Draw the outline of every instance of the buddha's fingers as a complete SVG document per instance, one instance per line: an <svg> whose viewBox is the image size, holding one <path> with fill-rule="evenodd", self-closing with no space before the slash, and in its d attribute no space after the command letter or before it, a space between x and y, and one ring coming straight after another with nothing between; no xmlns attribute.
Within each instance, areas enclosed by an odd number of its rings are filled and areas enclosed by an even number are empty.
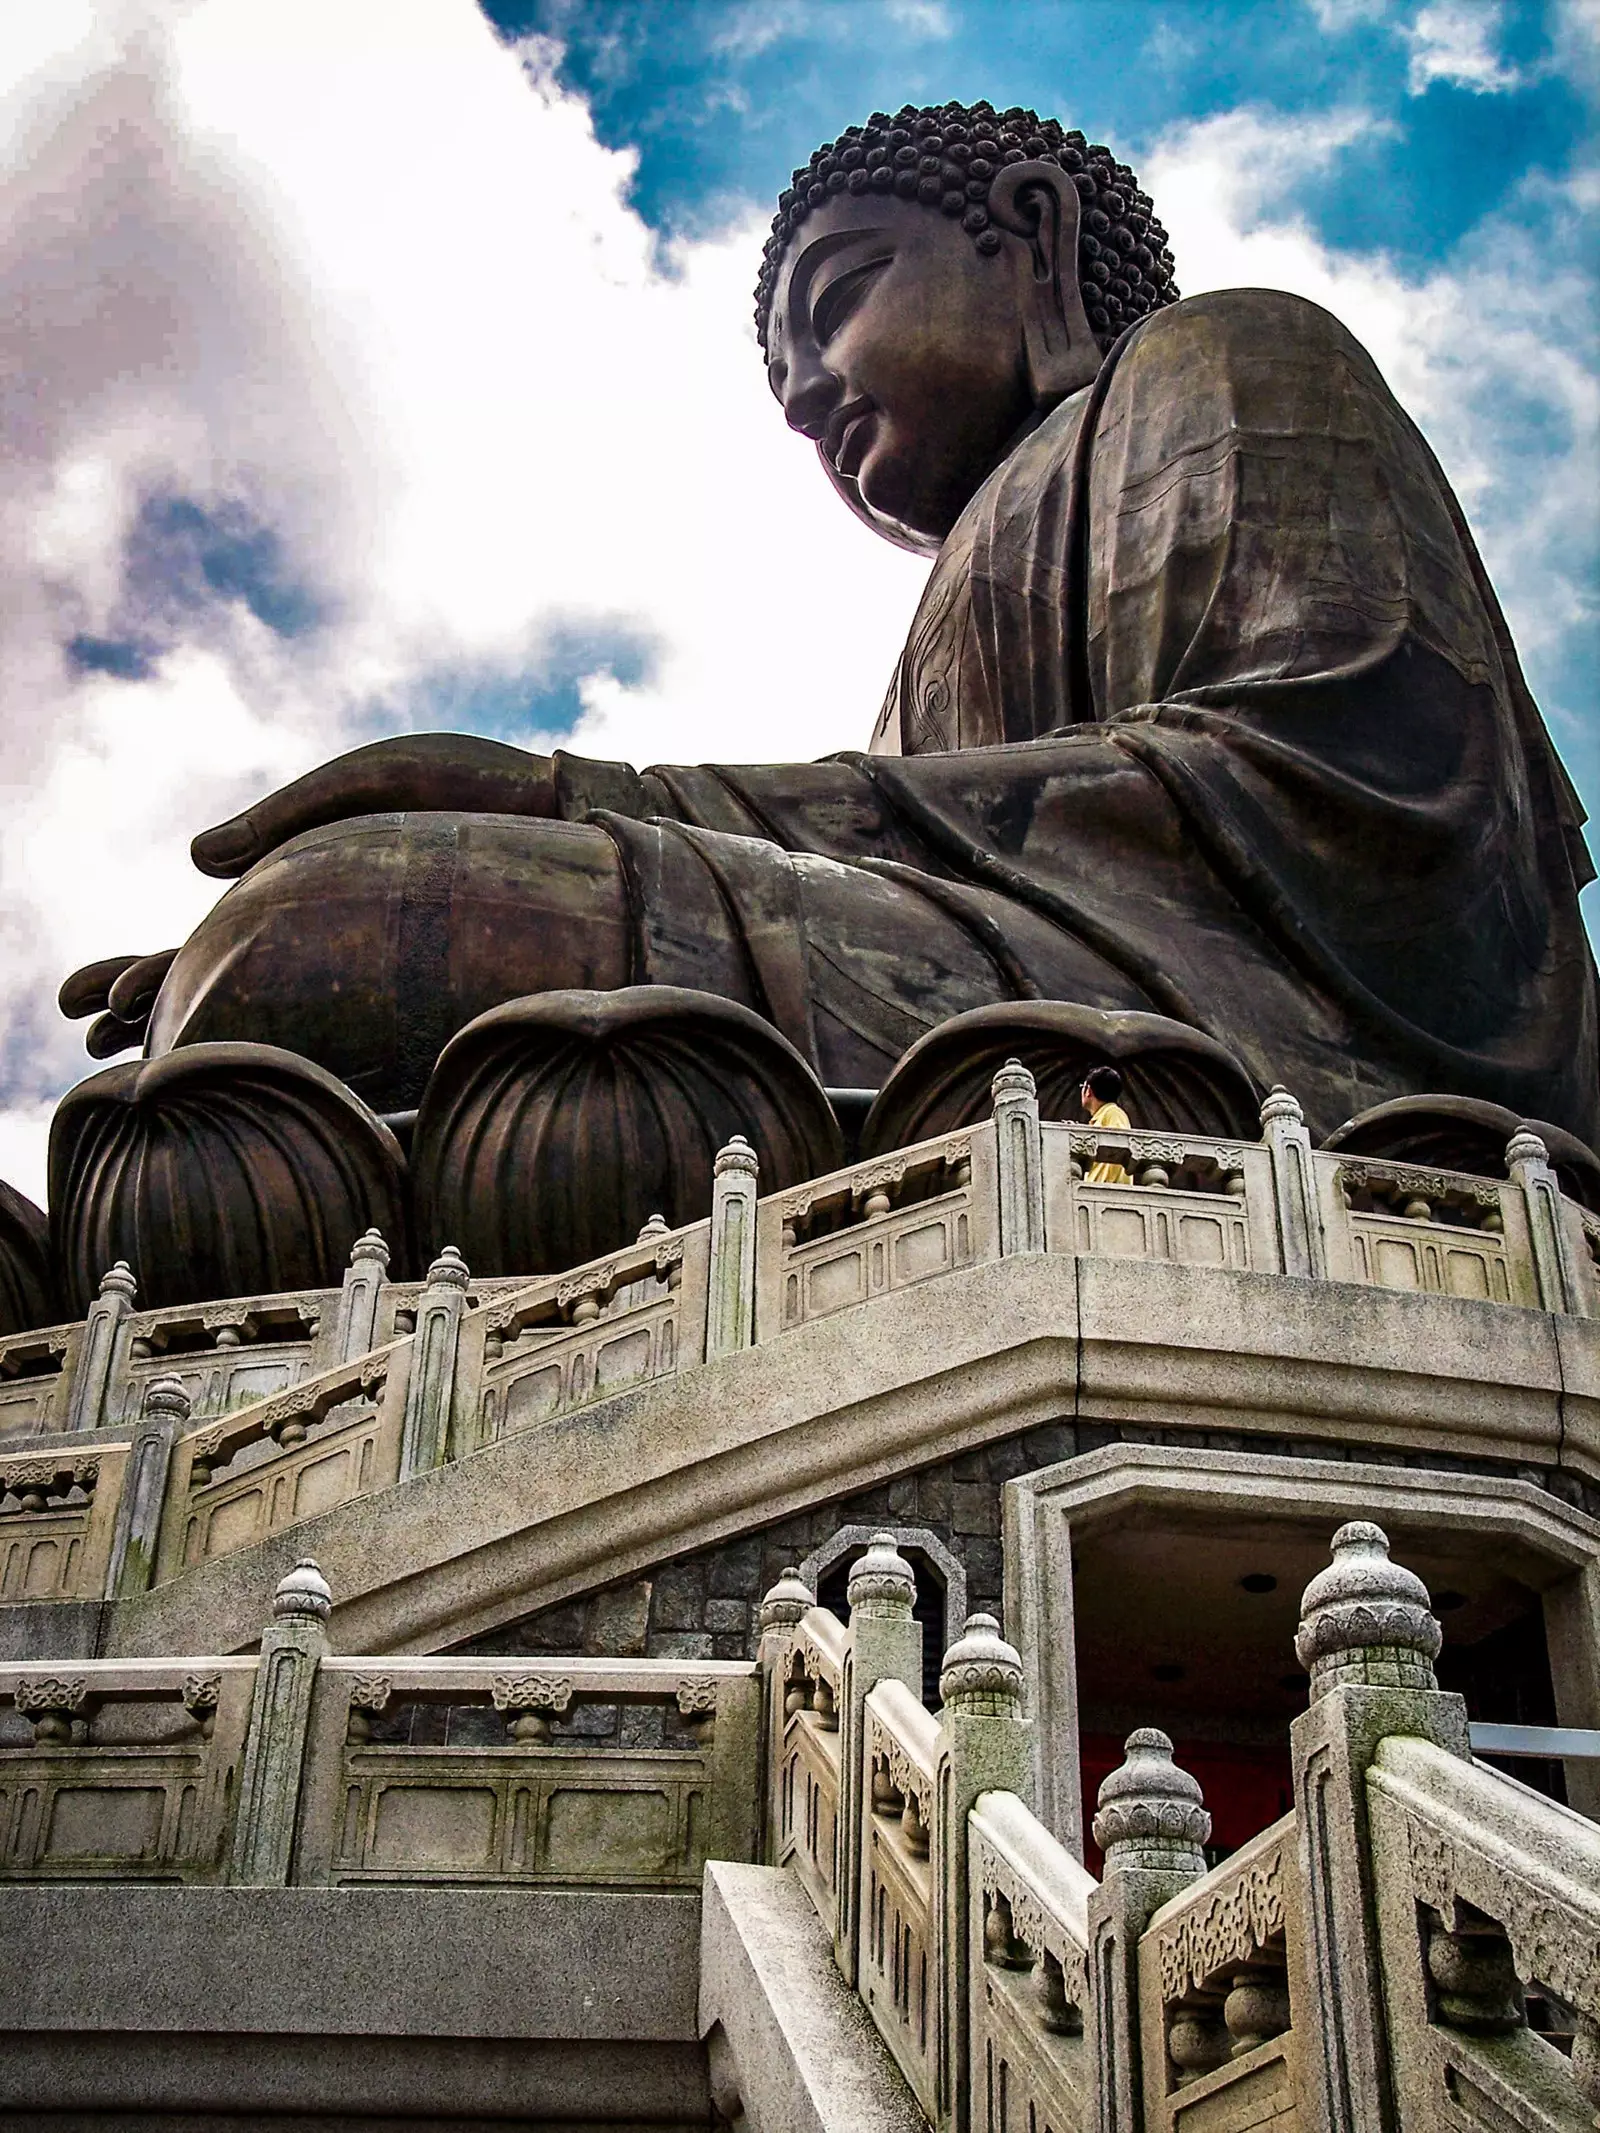
<svg viewBox="0 0 1600 2133"><path fill-rule="evenodd" d="M107 1010L111 987L123 973L144 960L136 955L121 955L99 960L81 968L68 976L61 986L58 995L58 1008L67 1019L78 1020Z"/></svg>
<svg viewBox="0 0 1600 2133"><path fill-rule="evenodd" d="M557 812L550 759L479 737L442 734L407 735L373 743L323 765L226 822L197 836L190 847L194 863L201 872L224 879L240 875L281 845L308 830L367 815L416 810L548 816Z"/></svg>
<svg viewBox="0 0 1600 2133"><path fill-rule="evenodd" d="M128 966L112 984L107 995L106 1004L112 1014L127 1023L146 1022L166 974L179 951L174 947L139 959Z"/></svg>
<svg viewBox="0 0 1600 2133"><path fill-rule="evenodd" d="M142 1017L133 1023L109 1013L97 1017L85 1034L85 1048L92 1058L103 1060L140 1045L148 1025L148 1017Z"/></svg>

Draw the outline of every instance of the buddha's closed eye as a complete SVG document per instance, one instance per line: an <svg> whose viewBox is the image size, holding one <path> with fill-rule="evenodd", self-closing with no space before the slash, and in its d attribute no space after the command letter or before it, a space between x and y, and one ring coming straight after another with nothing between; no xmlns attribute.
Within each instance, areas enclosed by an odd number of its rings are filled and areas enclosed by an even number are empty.
<svg viewBox="0 0 1600 2133"><path fill-rule="evenodd" d="M818 347L825 346L839 330L891 261L889 254L846 270L835 277L813 298L810 314L812 332Z"/></svg>

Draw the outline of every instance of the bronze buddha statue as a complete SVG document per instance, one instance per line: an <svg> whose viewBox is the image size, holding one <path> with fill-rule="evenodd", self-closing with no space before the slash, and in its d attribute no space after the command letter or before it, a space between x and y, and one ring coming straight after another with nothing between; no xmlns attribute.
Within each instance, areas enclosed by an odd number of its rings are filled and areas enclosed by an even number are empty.
<svg viewBox="0 0 1600 2133"><path fill-rule="evenodd" d="M510 998L658 983L754 1009L828 1085L877 1089L914 1040L949 1017L996 1002L1042 1000L1163 1016L1215 1039L1260 1087L1287 1082L1321 1132L1373 1104L1423 1090L1488 1100L1593 1138L1600 1122L1593 965L1577 905L1589 868L1577 801L1546 735L1460 510L1431 451L1346 328L1298 297L1244 289L1179 302L1154 206L1107 151L1027 111L953 105L875 116L819 150L782 198L758 286L757 321L773 392L847 504L884 536L936 559L867 751L803 765L634 769L437 734L378 742L328 764L194 842L201 869L238 880L176 954L96 965L63 988L69 1012L103 1010L91 1051L249 1041L309 1058L382 1113L416 1106L451 1035Z"/></svg>

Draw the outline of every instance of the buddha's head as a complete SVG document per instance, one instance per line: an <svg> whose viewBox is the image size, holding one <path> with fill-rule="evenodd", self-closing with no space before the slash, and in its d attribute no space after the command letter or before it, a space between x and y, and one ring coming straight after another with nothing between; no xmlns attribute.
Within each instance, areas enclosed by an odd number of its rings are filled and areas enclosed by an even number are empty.
<svg viewBox="0 0 1600 2133"><path fill-rule="evenodd" d="M756 322L772 388L792 426L814 441L828 476L858 514L888 539L923 553L938 547L971 497L1029 422L1092 380L1115 339L1149 312L1178 299L1165 232L1132 174L1103 148L1027 110L953 104L875 115L819 149L780 198L756 294Z"/></svg>

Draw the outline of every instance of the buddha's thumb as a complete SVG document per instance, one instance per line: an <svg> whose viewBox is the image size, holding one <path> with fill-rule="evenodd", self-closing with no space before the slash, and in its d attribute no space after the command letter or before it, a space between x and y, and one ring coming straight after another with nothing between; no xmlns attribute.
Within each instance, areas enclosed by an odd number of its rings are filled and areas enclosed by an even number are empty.
<svg viewBox="0 0 1600 2133"><path fill-rule="evenodd" d="M196 836L191 843L191 859L200 872L216 878L230 878L243 874L261 854L262 842L251 814L246 812Z"/></svg>

